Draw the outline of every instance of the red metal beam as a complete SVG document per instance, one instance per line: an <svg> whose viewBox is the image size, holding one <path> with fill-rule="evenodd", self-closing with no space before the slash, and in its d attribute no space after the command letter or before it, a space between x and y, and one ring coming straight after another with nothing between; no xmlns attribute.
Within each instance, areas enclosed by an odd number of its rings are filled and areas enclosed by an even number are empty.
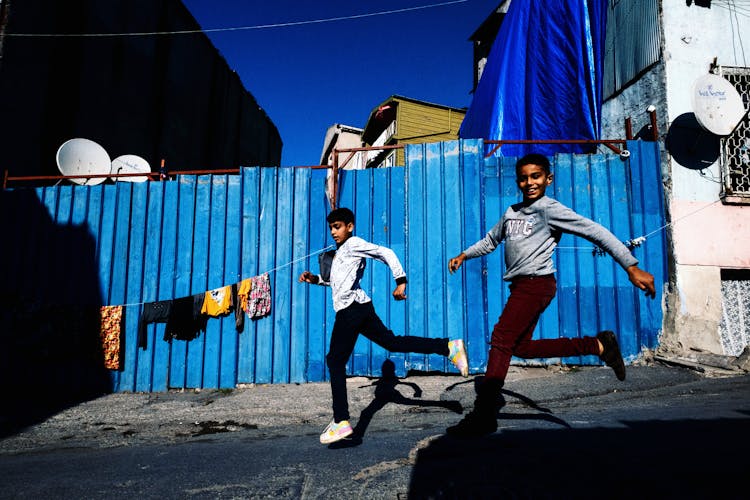
<svg viewBox="0 0 750 500"><path fill-rule="evenodd" d="M603 145L607 147L615 153L619 154L623 151L615 145L617 144L622 145L623 149L626 144L626 140L616 139L592 140L576 140L572 139L568 140L555 140L552 139L548 140L488 140L484 141L484 144L496 145L485 157L491 156L505 144L580 144Z"/></svg>

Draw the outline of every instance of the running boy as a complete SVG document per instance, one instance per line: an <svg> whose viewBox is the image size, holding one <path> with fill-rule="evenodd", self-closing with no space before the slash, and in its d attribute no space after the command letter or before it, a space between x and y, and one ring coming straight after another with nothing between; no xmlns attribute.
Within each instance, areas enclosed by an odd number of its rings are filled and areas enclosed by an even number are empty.
<svg viewBox="0 0 750 500"><path fill-rule="evenodd" d="M320 436L321 443L326 444L346 438L352 434L346 388L346 364L354 348L357 338L360 333L373 342L392 352L408 352L447 355L464 377L468 376L468 364L463 341L409 336L397 336L383 324L375 312L371 300L360 286L367 258L377 259L388 265L396 282L396 287L392 294L395 300L405 300L406 276L398 259L391 249L373 244L353 235L354 227L354 214L348 208L339 208L331 212L327 217L332 237L338 247L330 267L330 278L305 271L299 276L299 281L314 284L328 285L332 288L333 304L336 315L326 360L329 371L332 396L333 419Z"/></svg>
<svg viewBox="0 0 750 500"><path fill-rule="evenodd" d="M623 243L605 228L545 195L546 188L551 184L553 177L548 159L544 155L528 154L516 162L516 181L524 200L509 207L499 222L480 240L449 261L448 266L451 273L459 269L465 260L489 254L504 240L506 271L502 279L510 282L510 295L502 313L492 332L487 370L484 381L478 389L474 410L456 425L447 429L448 434L463 437L481 436L495 432L497 428L497 402L513 355L523 358L558 357L581 355L598 355L615 373L619 380L625 380L625 367L615 334L610 331L602 331L594 337L531 340L534 329L540 316L556 293L555 271L552 255L563 232L583 237L605 249L626 271L631 283L653 298L655 294L653 275L637 267L638 262Z"/></svg>

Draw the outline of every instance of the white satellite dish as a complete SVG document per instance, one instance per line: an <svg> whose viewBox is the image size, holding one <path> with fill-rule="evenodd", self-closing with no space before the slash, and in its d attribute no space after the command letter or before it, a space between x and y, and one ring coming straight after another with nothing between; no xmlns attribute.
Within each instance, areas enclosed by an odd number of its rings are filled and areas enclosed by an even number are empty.
<svg viewBox="0 0 750 500"><path fill-rule="evenodd" d="M106 175L98 178L72 178L72 182L83 185L96 185L104 182L110 173L111 163L110 157L104 148L96 142L82 138L74 138L63 143L58 150L56 156L57 165L61 173L66 176L87 175Z"/></svg>
<svg viewBox="0 0 750 500"><path fill-rule="evenodd" d="M745 111L741 96L730 82L721 76L711 74L707 74L697 79L693 85L692 102L693 111L698 122L706 130L720 136L730 135L745 115Z"/></svg>
<svg viewBox="0 0 750 500"><path fill-rule="evenodd" d="M111 166L111 175L122 174L150 173L151 169L149 163L144 159L138 156L128 154L126 155L121 155L113 160ZM130 177L116 177L113 179L117 181L138 182L144 182L150 179L148 176L134 176Z"/></svg>

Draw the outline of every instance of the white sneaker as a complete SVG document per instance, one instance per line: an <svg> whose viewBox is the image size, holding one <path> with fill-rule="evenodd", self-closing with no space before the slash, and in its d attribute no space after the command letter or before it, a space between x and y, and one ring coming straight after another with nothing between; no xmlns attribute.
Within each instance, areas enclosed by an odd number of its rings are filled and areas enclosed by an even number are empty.
<svg viewBox="0 0 750 500"><path fill-rule="evenodd" d="M469 370L468 365L468 361L464 346L463 340L459 339L449 341L448 345L449 349L449 353L448 356L450 360L459 371L463 377L468 377Z"/></svg>
<svg viewBox="0 0 750 500"><path fill-rule="evenodd" d="M329 444L346 438L353 434L353 430L348 420L344 420L338 423L331 421L320 436L320 442L323 444Z"/></svg>

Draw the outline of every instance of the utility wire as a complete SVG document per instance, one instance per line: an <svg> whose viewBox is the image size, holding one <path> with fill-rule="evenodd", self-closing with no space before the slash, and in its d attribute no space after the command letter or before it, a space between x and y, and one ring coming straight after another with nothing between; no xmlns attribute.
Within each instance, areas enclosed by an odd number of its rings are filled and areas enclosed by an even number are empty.
<svg viewBox="0 0 750 500"><path fill-rule="evenodd" d="M631 250L636 247L641 246L648 238L677 223L719 203L722 199L718 199L714 201L680 217L650 232L639 237L634 238L624 242ZM595 255L603 255L605 252L598 247L570 246L558 246L557 249L568 250L593 250Z"/></svg>
<svg viewBox="0 0 750 500"><path fill-rule="evenodd" d="M446 6L468 2L470 0L453 0L444 2L426 5L359 14L301 21L235 27L166 31L110 33L4 33L5 37L45 37L49 38L62 37L124 37L147 36L193 34L198 33L210 33L255 30L325 23L379 16L397 14Z"/></svg>

